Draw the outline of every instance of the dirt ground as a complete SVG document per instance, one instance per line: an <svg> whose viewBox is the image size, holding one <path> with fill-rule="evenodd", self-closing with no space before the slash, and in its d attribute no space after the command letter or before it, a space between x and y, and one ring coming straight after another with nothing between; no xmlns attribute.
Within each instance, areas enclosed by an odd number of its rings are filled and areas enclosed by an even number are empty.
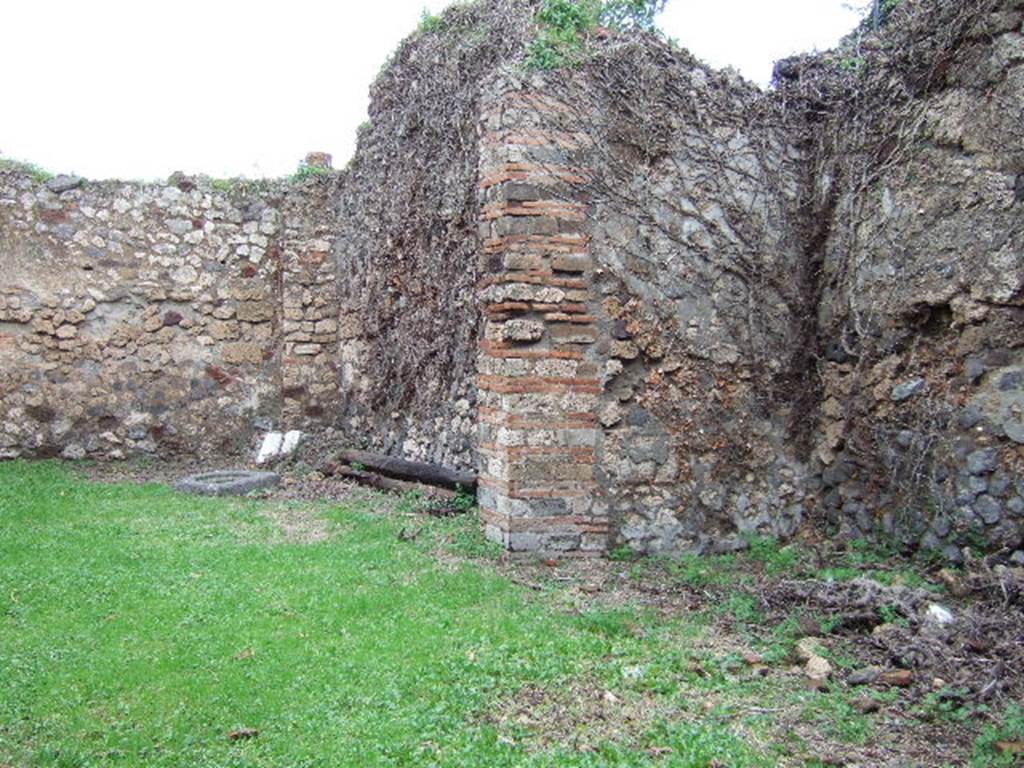
<svg viewBox="0 0 1024 768"><path fill-rule="evenodd" d="M774 572L756 557L739 556L717 583L697 584L663 563L626 563L607 560L505 560L498 568L511 579L536 590L560 589L577 612L640 606L667 618L699 612L712 617L708 631L690 641L694 656L739 657L745 666L734 671L736 678L763 677L767 690L788 691L805 687L809 693L798 702L786 694L753 703L754 709L770 715L770 728L781 743L796 734L804 746L780 765L815 764L853 766L968 766L978 734L988 725L994 726L1007 704L1024 702L1024 569L1005 567L997 557L970 560L962 571L923 567L896 556L862 566L867 575L845 581L791 576L790 571L803 572L803 565ZM806 716L818 695L834 709L833 718L858 717L870 721L870 739L838 738L827 731L843 731L842 724ZM801 646L820 647L831 668L825 679L811 678ZM758 616L756 622L744 621L721 607L739 595L749 596ZM829 573L829 563L849 563L846 551L819 551L809 572ZM783 655L758 652L753 647L779 647L780 627L790 627L782 636L795 647ZM508 703L511 713L524 707L542 695L526 689L521 700ZM932 604L947 609L954 619L946 625L929 615ZM538 727L567 731L559 717L538 718ZM1019 742L999 742L1011 764ZM897 583L913 573L926 586L910 587ZM735 700L737 719L750 710L750 701ZM578 694L600 709L609 709L599 696ZM706 709L717 707L719 695L707 695ZM542 709L561 709L558 700L544 702ZM622 718L636 718L634 705L623 710Z"/></svg>

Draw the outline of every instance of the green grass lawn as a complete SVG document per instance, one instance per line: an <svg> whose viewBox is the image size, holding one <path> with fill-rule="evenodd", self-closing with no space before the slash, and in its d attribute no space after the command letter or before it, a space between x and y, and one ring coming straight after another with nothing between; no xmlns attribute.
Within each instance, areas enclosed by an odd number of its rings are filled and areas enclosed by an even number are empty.
<svg viewBox="0 0 1024 768"><path fill-rule="evenodd" d="M58 463L0 463L0 766L442 766L774 765L721 722L676 716L695 703L652 673L645 684L624 685L623 670L642 663L677 673L686 660L675 633L655 622L643 633L629 629L645 618L610 612L574 615L480 564L434 555L441 539L479 548L474 520L421 521L428 529L412 543L396 536L409 519L377 511L373 502L306 508L325 519L332 535L313 544L287 540L266 510L285 502L205 499L179 495L161 486L104 485L86 482ZM526 726L496 716L524 688L570 693L582 680L617 692L612 700L631 708L653 696L658 706L633 729L589 732L584 717L576 731L537 741ZM259 731L252 739L229 739L239 728Z"/></svg>

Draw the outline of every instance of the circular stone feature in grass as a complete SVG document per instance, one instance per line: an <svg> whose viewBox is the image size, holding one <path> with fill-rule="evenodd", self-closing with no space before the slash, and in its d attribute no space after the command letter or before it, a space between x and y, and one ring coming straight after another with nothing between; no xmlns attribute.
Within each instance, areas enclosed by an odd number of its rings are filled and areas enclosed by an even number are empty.
<svg viewBox="0 0 1024 768"><path fill-rule="evenodd" d="M175 481L171 486L176 490L187 493L214 496L241 496L253 491L277 486L281 480L277 473L242 470L228 470L198 473Z"/></svg>

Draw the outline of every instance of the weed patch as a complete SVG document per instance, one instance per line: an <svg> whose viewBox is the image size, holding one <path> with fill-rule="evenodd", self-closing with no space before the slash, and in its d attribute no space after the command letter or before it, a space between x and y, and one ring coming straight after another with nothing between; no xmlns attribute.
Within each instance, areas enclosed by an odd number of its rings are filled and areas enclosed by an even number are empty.
<svg viewBox="0 0 1024 768"><path fill-rule="evenodd" d="M36 182L41 183L53 178L53 174L37 165L5 158L0 158L0 172L7 171L11 171L29 174Z"/></svg>
<svg viewBox="0 0 1024 768"><path fill-rule="evenodd" d="M665 6L665 0L543 0L535 15L536 35L527 47L526 64L529 68L545 70L577 65L586 54L589 36L601 26L620 31L639 30L654 32L655 15Z"/></svg>

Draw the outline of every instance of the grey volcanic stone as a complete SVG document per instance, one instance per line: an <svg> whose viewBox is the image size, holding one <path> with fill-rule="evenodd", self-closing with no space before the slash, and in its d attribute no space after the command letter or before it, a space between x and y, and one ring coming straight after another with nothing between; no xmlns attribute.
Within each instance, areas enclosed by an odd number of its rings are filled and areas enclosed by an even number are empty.
<svg viewBox="0 0 1024 768"><path fill-rule="evenodd" d="M954 545L948 545L942 549L942 556L949 562L953 564L961 564L964 559L963 554L960 548Z"/></svg>
<svg viewBox="0 0 1024 768"><path fill-rule="evenodd" d="M951 531L951 522L947 514L941 513L935 516L932 521L931 526L932 531L939 537L942 538L946 537Z"/></svg>
<svg viewBox="0 0 1024 768"><path fill-rule="evenodd" d="M166 220L165 224L171 232L177 235L184 235L193 230L193 225L190 220L176 218Z"/></svg>
<svg viewBox="0 0 1024 768"><path fill-rule="evenodd" d="M183 478L173 483L172 488L185 493L213 496L240 496L255 490L274 487L280 483L280 477L276 473L241 470L229 470L200 473Z"/></svg>
<svg viewBox="0 0 1024 768"><path fill-rule="evenodd" d="M956 499L959 504L970 504L979 495L986 492L988 486L985 479L966 474L962 474L957 476L956 489L957 494Z"/></svg>
<svg viewBox="0 0 1024 768"><path fill-rule="evenodd" d="M1011 476L1007 473L1001 470L997 470L989 479L987 485L989 494L995 497L1004 497L1012 485L1013 481Z"/></svg>
<svg viewBox="0 0 1024 768"><path fill-rule="evenodd" d="M45 185L52 193L59 194L76 188L83 183L83 179L76 177L62 174L53 177L45 182Z"/></svg>
<svg viewBox="0 0 1024 768"><path fill-rule="evenodd" d="M967 467L969 472L974 475L979 475L993 472L997 468L998 460L998 451L994 448L987 448L972 452L967 457Z"/></svg>
<svg viewBox="0 0 1024 768"><path fill-rule="evenodd" d="M960 412L958 419L960 426L966 429L974 427L982 420L983 416L980 410L975 405L969 405Z"/></svg>
<svg viewBox="0 0 1024 768"><path fill-rule="evenodd" d="M866 667L851 672L846 681L848 685L853 686L869 685L875 682L880 675L881 670L875 667Z"/></svg>
<svg viewBox="0 0 1024 768"><path fill-rule="evenodd" d="M999 389L1002 391L1010 391L1024 389L1024 371L1018 369L1010 371L1002 375L999 382Z"/></svg>
<svg viewBox="0 0 1024 768"><path fill-rule="evenodd" d="M974 510L982 519L987 524L992 524L996 523L1001 519L1002 513L1001 507L993 497L987 494L978 497L974 504Z"/></svg>
<svg viewBox="0 0 1024 768"><path fill-rule="evenodd" d="M925 388L925 380L921 378L917 378L895 386L892 391L891 396L892 400L899 402L906 400L913 396L922 392Z"/></svg>
<svg viewBox="0 0 1024 768"><path fill-rule="evenodd" d="M1010 439L1019 444L1024 444L1024 424L1016 421L1008 421L1003 426L1005 435Z"/></svg>
<svg viewBox="0 0 1024 768"><path fill-rule="evenodd" d="M972 357L966 360L964 366L964 375L970 382L974 382L982 377L987 370L987 365L981 359Z"/></svg>

